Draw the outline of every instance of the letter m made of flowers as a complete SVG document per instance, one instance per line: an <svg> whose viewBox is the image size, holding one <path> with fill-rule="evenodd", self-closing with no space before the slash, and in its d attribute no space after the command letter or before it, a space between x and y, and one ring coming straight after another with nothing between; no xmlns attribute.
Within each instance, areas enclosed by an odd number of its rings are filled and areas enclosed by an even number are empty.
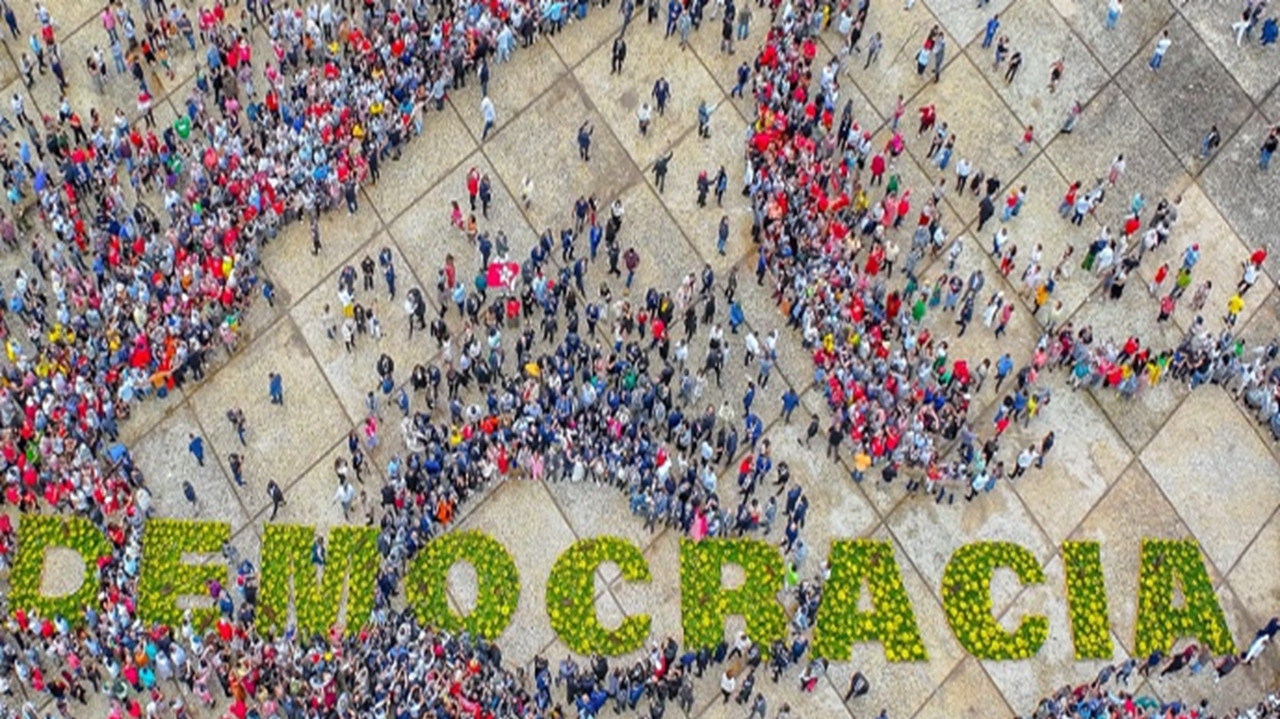
<svg viewBox="0 0 1280 719"><path fill-rule="evenodd" d="M282 631L290 622L291 614L299 632L306 636L325 633L341 623L346 633L357 631L367 623L373 610L376 576L380 558L377 546L377 527L336 525L329 533L326 565L317 565L312 563L312 549L316 536L315 527L267 523L263 540L261 617L267 626Z"/></svg>

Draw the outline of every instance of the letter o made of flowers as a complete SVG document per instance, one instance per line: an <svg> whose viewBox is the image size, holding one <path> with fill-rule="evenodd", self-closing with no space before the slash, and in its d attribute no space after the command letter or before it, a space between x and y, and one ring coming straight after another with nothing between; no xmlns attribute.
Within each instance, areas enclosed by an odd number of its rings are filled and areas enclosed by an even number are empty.
<svg viewBox="0 0 1280 719"><path fill-rule="evenodd" d="M518 572L513 559L500 543L488 535L475 531L463 531L446 534L430 541L414 560L409 571L406 587L406 599L421 623L446 631L465 631L490 639L498 638L506 628L518 605L520 586ZM459 562L470 564L477 573L477 597L475 609L465 616L461 616L450 607L446 591L448 571Z"/></svg>
<svg viewBox="0 0 1280 719"><path fill-rule="evenodd" d="M45 618L63 617L73 626L83 623L85 606L93 603L99 588L97 574L99 558L111 555L110 545L100 531L86 519L28 514L20 516L17 553L9 578L11 592L9 599L10 607L36 613ZM46 550L55 547L64 547L75 551L85 564L83 579L78 589L67 594L51 596L42 594L41 589Z"/></svg>
<svg viewBox="0 0 1280 719"><path fill-rule="evenodd" d="M945 569L942 584L943 603L948 622L959 643L975 658L993 660L1025 659L1034 656L1047 638L1048 619L1041 615L1029 615L1024 617L1016 631L1009 633L994 618L990 591L992 575L996 568L1010 568L1024 585L1044 583L1044 573L1033 553L1024 547L1009 542L980 542L961 546L953 555Z"/></svg>
<svg viewBox="0 0 1280 719"><path fill-rule="evenodd" d="M613 536L602 536L577 541L556 559L547 582L546 607L551 626L570 650L585 655L598 653L607 656L617 656L641 648L649 633L652 619L646 614L626 617L615 631L605 628L597 618L594 599L594 576L601 563L611 562L617 565L623 578L629 582L651 582L650 569L641 551L631 543Z"/></svg>

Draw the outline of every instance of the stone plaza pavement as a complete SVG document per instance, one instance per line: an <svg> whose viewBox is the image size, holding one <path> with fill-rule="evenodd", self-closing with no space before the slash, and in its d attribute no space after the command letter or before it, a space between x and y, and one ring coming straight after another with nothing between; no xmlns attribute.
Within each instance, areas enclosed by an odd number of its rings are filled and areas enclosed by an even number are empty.
<svg viewBox="0 0 1280 719"><path fill-rule="evenodd" d="M757 10L750 39L732 57L718 52L719 22L709 22L683 52L638 10L623 73L609 74L610 44L621 23L614 4L491 69L498 125L482 146L478 83L452 94L446 111L427 115L426 133L399 162L385 162L380 183L365 189L357 215L331 214L322 223L323 252L313 257L305 226L293 226L264 250L264 271L279 291L274 308L259 300L245 316L248 340L201 383L138 408L123 436L150 482L159 515L192 517L179 485L189 478L201 496L197 516L231 522L239 551L255 557L269 509L265 483L275 478L289 499L277 520L329 527L344 521L331 470L377 381L374 360L386 351L406 378L412 365L436 358L426 333L409 340L400 299L374 301L387 335L378 343L364 337L352 354L326 335L326 306L337 308L337 272L388 246L395 255L401 293L416 285L434 304L436 272L450 252L467 275L476 258L449 221L449 200L466 201L465 176L472 166L494 178L494 205L481 229L506 231L515 257L524 257L539 232L568 224L574 197L595 193L604 207L619 196L627 209L620 242L641 252L638 286L674 289L684 274L710 263L720 278L739 265L748 324L762 334L784 324L765 289L754 286L749 202L738 193L751 101L727 98L738 63L755 55L768 13ZM1100 664L1073 661L1058 545L1067 538L1101 541L1118 660L1133 644L1139 541L1144 537L1198 538L1237 644L1243 644L1280 606L1280 448L1222 389L1211 385L1193 393L1171 381L1126 402L1110 391L1071 392L1059 379L1051 405L1026 429L1011 427L1006 454L1054 429L1060 441L1043 469L968 504L942 505L872 481L856 487L847 470L798 445L808 413L768 428L777 459L786 460L814 502L804 537L814 550L802 573L813 574L834 537L874 537L894 542L931 661L887 666L879 646L857 647L853 663L836 664L814 694L799 696L793 679L766 689L772 712L787 700L801 717L870 716L887 707L890 717L995 717L1030 712L1037 699L1066 683L1092 679ZM1266 128L1280 120L1275 48L1236 47L1228 27L1241 10L1235 2L1133 0L1113 32L1103 29L1103 0L995 0L982 10L967 0L922 0L913 8L876 0L864 36L884 33L883 56L865 73L858 55L841 78L840 104L852 97L855 117L883 145L897 94L906 96L906 127L914 127L916 108L933 102L958 138L957 153L1013 186L1029 185L1029 204L1009 228L1023 249L1043 242L1047 262L1074 244L1080 257L1103 221L1117 227L1131 194L1183 199L1173 238L1143 275L1197 241L1204 252L1195 276L1215 283L1204 318L1215 328L1249 250L1268 241L1280 186L1255 163ZM655 579L645 587L597 578L599 612L607 624L626 613L650 612L657 637L680 633L677 533L644 531L615 489L508 481L467 505L459 526L491 532L513 552L522 576L521 605L501 644L512 662L565 654L543 614L544 584L554 558L576 538L614 532L644 546ZM981 539L1011 540L1032 549L1046 568L1047 583L1027 590L1001 574L996 583L996 609L1006 627L1033 610L1049 616L1050 638L1033 662L980 662L964 654L947 627L938 595L943 567L956 546ZM1157 303L1136 282L1120 303L1102 302L1095 278L1077 270L1056 292L1076 324L1091 323L1100 338L1137 335L1156 347L1172 347L1193 318L1187 309L1157 327ZM64 38L75 106L134 107L127 86L114 83L105 104L88 83L81 58L104 38L91 2L48 2ZM1212 699L1219 710L1249 702L1276 683L1280 662L1273 651L1260 666L1238 671L1217 689L1207 676L1153 682L1139 691L1159 698ZM951 357L1029 359L1039 332L1024 304L1001 341L980 325L952 343ZM1096 219L1072 228L1054 210L1070 181L1098 178L1121 152L1129 169ZM783 381L802 393L805 408L827 415L805 350L784 330L776 382L760 395L765 421L777 417ZM1238 333L1255 343L1280 331L1280 254L1272 247L1267 276L1248 296ZM1013 298L986 251L988 235L975 239L976 201L947 196L944 223L954 235L967 225L962 272L980 267ZM714 252L720 209L695 207L694 179L724 164L730 179L725 208L734 229L727 258ZM1007 85L980 44L986 20L994 11L1025 62L1019 78ZM922 198L940 174L923 158L927 143L908 132L908 153L898 165L905 185ZM914 53L934 24L946 32L946 64L938 84L914 74ZM646 138L637 132L635 112L660 74L669 78L674 96ZM189 89L196 57L183 53L157 116L171 122ZM389 407L368 495L375 506L382 467L402 446L395 407ZM697 692L701 717L742 716L747 708L721 705L710 678ZM1162 69L1154 75L1146 65L1155 36L1166 27L1174 41ZM841 697L855 667L871 679L872 694L843 707ZM665 194L657 193L649 167L668 148L675 152ZM578 160L574 131L586 119L596 124L590 164ZM975 400L977 424L987 433L998 397L989 387ZM248 447L242 451L224 414L237 405L247 414ZM10 46L0 69L5 96L23 89ZM56 110L56 86L46 78L29 97L42 113ZM1207 161L1199 158L1200 140L1212 122L1222 131L1222 148ZM203 435L212 460L199 469L185 448L189 434ZM1072 135L1054 135L1073 100L1085 105L1080 124ZM709 141L695 133L698 101L715 104ZM233 450L245 455L246 488L234 486L226 462ZM267 404L269 372L284 375L284 407ZM747 379L732 363L724 395L736 404ZM1067 72L1056 94L1047 92L1049 66L1061 56ZM1037 143L1023 156L1013 147L1027 123L1036 127ZM941 313L927 318L934 335L953 336L955 327ZM463 570L451 589L464 607L473 590ZM528 210L515 199L526 173L536 186ZM828 31L818 61L839 50L840 38ZM606 275L598 262L587 284L598 285ZM930 280L946 268L936 263L919 274ZM270 52L260 29L258 58Z"/></svg>

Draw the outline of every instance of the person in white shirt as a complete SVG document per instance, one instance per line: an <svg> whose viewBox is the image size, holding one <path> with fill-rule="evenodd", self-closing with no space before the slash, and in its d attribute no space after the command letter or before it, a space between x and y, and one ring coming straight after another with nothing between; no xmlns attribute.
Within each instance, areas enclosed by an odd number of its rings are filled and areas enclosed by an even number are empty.
<svg viewBox="0 0 1280 719"><path fill-rule="evenodd" d="M483 143L496 121L496 111L492 101L487 95L482 98L480 107L484 123L481 140Z"/></svg>

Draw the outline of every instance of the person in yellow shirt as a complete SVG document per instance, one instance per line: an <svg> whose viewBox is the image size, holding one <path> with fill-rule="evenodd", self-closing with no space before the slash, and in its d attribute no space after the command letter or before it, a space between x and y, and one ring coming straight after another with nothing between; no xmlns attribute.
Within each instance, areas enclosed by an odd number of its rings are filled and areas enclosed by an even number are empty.
<svg viewBox="0 0 1280 719"><path fill-rule="evenodd" d="M860 446L854 455L853 462L852 478L856 483L860 484L865 477L865 473L871 465L872 461L864 446Z"/></svg>
<svg viewBox="0 0 1280 719"><path fill-rule="evenodd" d="M1034 298L1035 306L1033 311L1033 315L1038 312L1041 307L1046 303L1049 297L1048 283L1040 283L1036 289Z"/></svg>
<svg viewBox="0 0 1280 719"><path fill-rule="evenodd" d="M1227 314L1224 319L1228 326L1234 326L1240 313L1244 307L1244 302L1239 292L1237 292L1228 300L1227 307Z"/></svg>

